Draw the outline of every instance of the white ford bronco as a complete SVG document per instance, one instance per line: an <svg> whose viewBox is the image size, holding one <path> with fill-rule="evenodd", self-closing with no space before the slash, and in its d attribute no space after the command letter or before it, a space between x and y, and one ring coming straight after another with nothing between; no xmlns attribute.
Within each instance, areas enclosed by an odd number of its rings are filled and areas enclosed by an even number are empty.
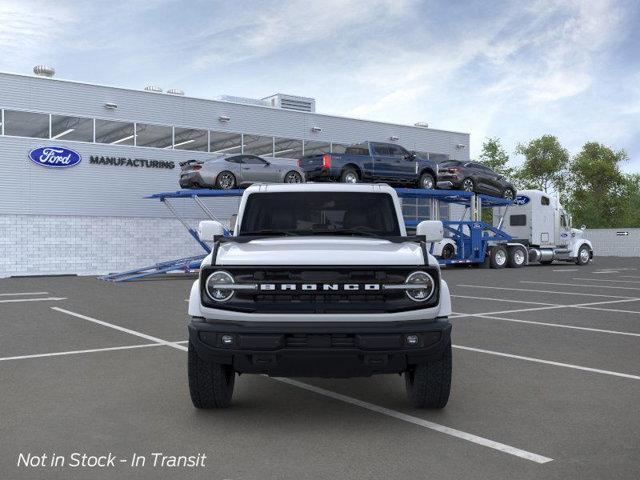
<svg viewBox="0 0 640 480"><path fill-rule="evenodd" d="M200 238L212 244L212 252L203 260L199 277L192 286L189 303L188 375L191 398L196 408L221 408L231 403L236 373L252 373L286 377L351 377L387 373L404 373L408 398L414 406L424 408L443 408L448 402L451 379L450 294L437 262L428 252L429 244L442 239L443 229L440 221L425 221L418 224L415 236L407 236L398 198L394 189L386 185L344 184L284 184L251 186L243 193L233 234L226 237L223 225L215 221L200 222Z"/></svg>

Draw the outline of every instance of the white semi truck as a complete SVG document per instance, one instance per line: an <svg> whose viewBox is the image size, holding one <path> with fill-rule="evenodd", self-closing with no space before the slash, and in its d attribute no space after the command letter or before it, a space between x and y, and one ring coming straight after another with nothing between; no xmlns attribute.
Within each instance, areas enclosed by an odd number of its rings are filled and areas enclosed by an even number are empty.
<svg viewBox="0 0 640 480"><path fill-rule="evenodd" d="M592 244L587 240L583 238L584 226L580 229L572 228L570 215L565 211L557 198L539 190L524 190L518 192L514 204L508 207L506 211L503 207L498 207L494 210L493 223L495 227L501 229L513 238L508 245L521 244L528 250L528 263L550 264L554 261L574 262L579 265L585 265L593 259L593 251Z"/></svg>

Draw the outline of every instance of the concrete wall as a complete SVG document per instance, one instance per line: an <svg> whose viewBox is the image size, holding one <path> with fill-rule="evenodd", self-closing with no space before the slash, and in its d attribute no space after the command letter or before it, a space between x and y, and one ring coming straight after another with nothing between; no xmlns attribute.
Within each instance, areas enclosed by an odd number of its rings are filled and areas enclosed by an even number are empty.
<svg viewBox="0 0 640 480"><path fill-rule="evenodd" d="M595 256L637 257L640 257L640 228L621 228L617 229L586 229L584 237L592 242ZM625 231L628 235L624 235Z"/></svg>
<svg viewBox="0 0 640 480"><path fill-rule="evenodd" d="M196 243L179 221L165 218L105 217L31 215L1 215L0 223L0 277L19 275L43 275L70 274L91 275L122 271L149 265L166 260L202 254L204 250Z"/></svg>

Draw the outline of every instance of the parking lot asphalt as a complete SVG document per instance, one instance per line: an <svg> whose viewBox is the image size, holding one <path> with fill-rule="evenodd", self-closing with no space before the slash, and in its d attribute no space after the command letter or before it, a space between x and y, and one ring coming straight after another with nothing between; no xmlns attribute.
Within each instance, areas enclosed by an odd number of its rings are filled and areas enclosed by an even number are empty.
<svg viewBox="0 0 640 480"><path fill-rule="evenodd" d="M188 392L185 349L188 293L193 278L174 277L115 284L88 277L36 277L0 279L0 479L178 478L195 479L401 479L640 479L640 259L598 258L590 265L559 264L500 270L454 267L443 271L453 298L453 384L449 404L441 411L416 410L406 403L403 379L395 374L353 379L297 379L290 381L252 375L237 377L233 407L221 411L194 410ZM74 451L99 456L110 452L125 461L110 467L18 467L19 454L70 456ZM152 454L207 456L204 467L152 467ZM131 466L134 453L147 459L145 466Z"/></svg>

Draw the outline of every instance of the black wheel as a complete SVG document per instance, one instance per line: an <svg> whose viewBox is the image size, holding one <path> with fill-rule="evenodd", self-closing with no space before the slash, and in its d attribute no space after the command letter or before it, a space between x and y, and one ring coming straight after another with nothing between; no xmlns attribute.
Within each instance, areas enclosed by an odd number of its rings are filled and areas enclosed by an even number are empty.
<svg viewBox="0 0 640 480"><path fill-rule="evenodd" d="M224 172L219 173L216 179L215 186L220 189L225 190L234 188L236 184L236 179L232 172L226 171L222 171Z"/></svg>
<svg viewBox="0 0 640 480"><path fill-rule="evenodd" d="M507 264L508 258L508 254L506 248L500 245L496 245L491 248L490 252L490 256L489 263L491 268L497 269L504 268Z"/></svg>
<svg viewBox="0 0 640 480"><path fill-rule="evenodd" d="M359 182L359 176L357 172L357 171L352 168L346 168L342 171L341 178L341 182L344 183L349 183L353 184Z"/></svg>
<svg viewBox="0 0 640 480"><path fill-rule="evenodd" d="M591 258L590 251L589 247L586 245L582 245L578 251L578 252L575 263L578 265L585 265L589 262Z"/></svg>
<svg viewBox="0 0 640 480"><path fill-rule="evenodd" d="M469 192L474 192L475 190L475 186L474 181L470 178L465 178L462 183L462 190Z"/></svg>
<svg viewBox="0 0 640 480"><path fill-rule="evenodd" d="M188 373L190 394L193 404L196 408L203 409L225 408L230 405L234 387L235 377L235 373L233 369L230 365L225 365L212 362L206 362L199 357L190 341L188 347Z"/></svg>
<svg viewBox="0 0 640 480"><path fill-rule="evenodd" d="M455 253L455 247L451 244L448 243L443 246L441 257L443 259L450 259L454 257Z"/></svg>
<svg viewBox="0 0 640 480"><path fill-rule="evenodd" d="M435 180L433 175L429 173L424 173L420 176L419 183L419 188L424 189L434 189L435 187Z"/></svg>
<svg viewBox="0 0 640 480"><path fill-rule="evenodd" d="M527 252L521 247L515 246L517 247L510 247L508 250L508 266L511 268L518 268L523 267L526 263L527 256Z"/></svg>
<svg viewBox="0 0 640 480"><path fill-rule="evenodd" d="M416 365L404 373L406 387L407 397L414 407L420 408L439 409L444 408L448 401L450 393L452 370L452 359L451 342L445 348L441 358L437 360L423 363Z"/></svg>
<svg viewBox="0 0 640 480"><path fill-rule="evenodd" d="M513 200L515 197L515 192L514 190L510 188L506 188L503 192L502 196L504 199Z"/></svg>
<svg viewBox="0 0 640 480"><path fill-rule="evenodd" d="M302 183L302 176L296 171L290 171L285 175L284 179L284 183Z"/></svg>

